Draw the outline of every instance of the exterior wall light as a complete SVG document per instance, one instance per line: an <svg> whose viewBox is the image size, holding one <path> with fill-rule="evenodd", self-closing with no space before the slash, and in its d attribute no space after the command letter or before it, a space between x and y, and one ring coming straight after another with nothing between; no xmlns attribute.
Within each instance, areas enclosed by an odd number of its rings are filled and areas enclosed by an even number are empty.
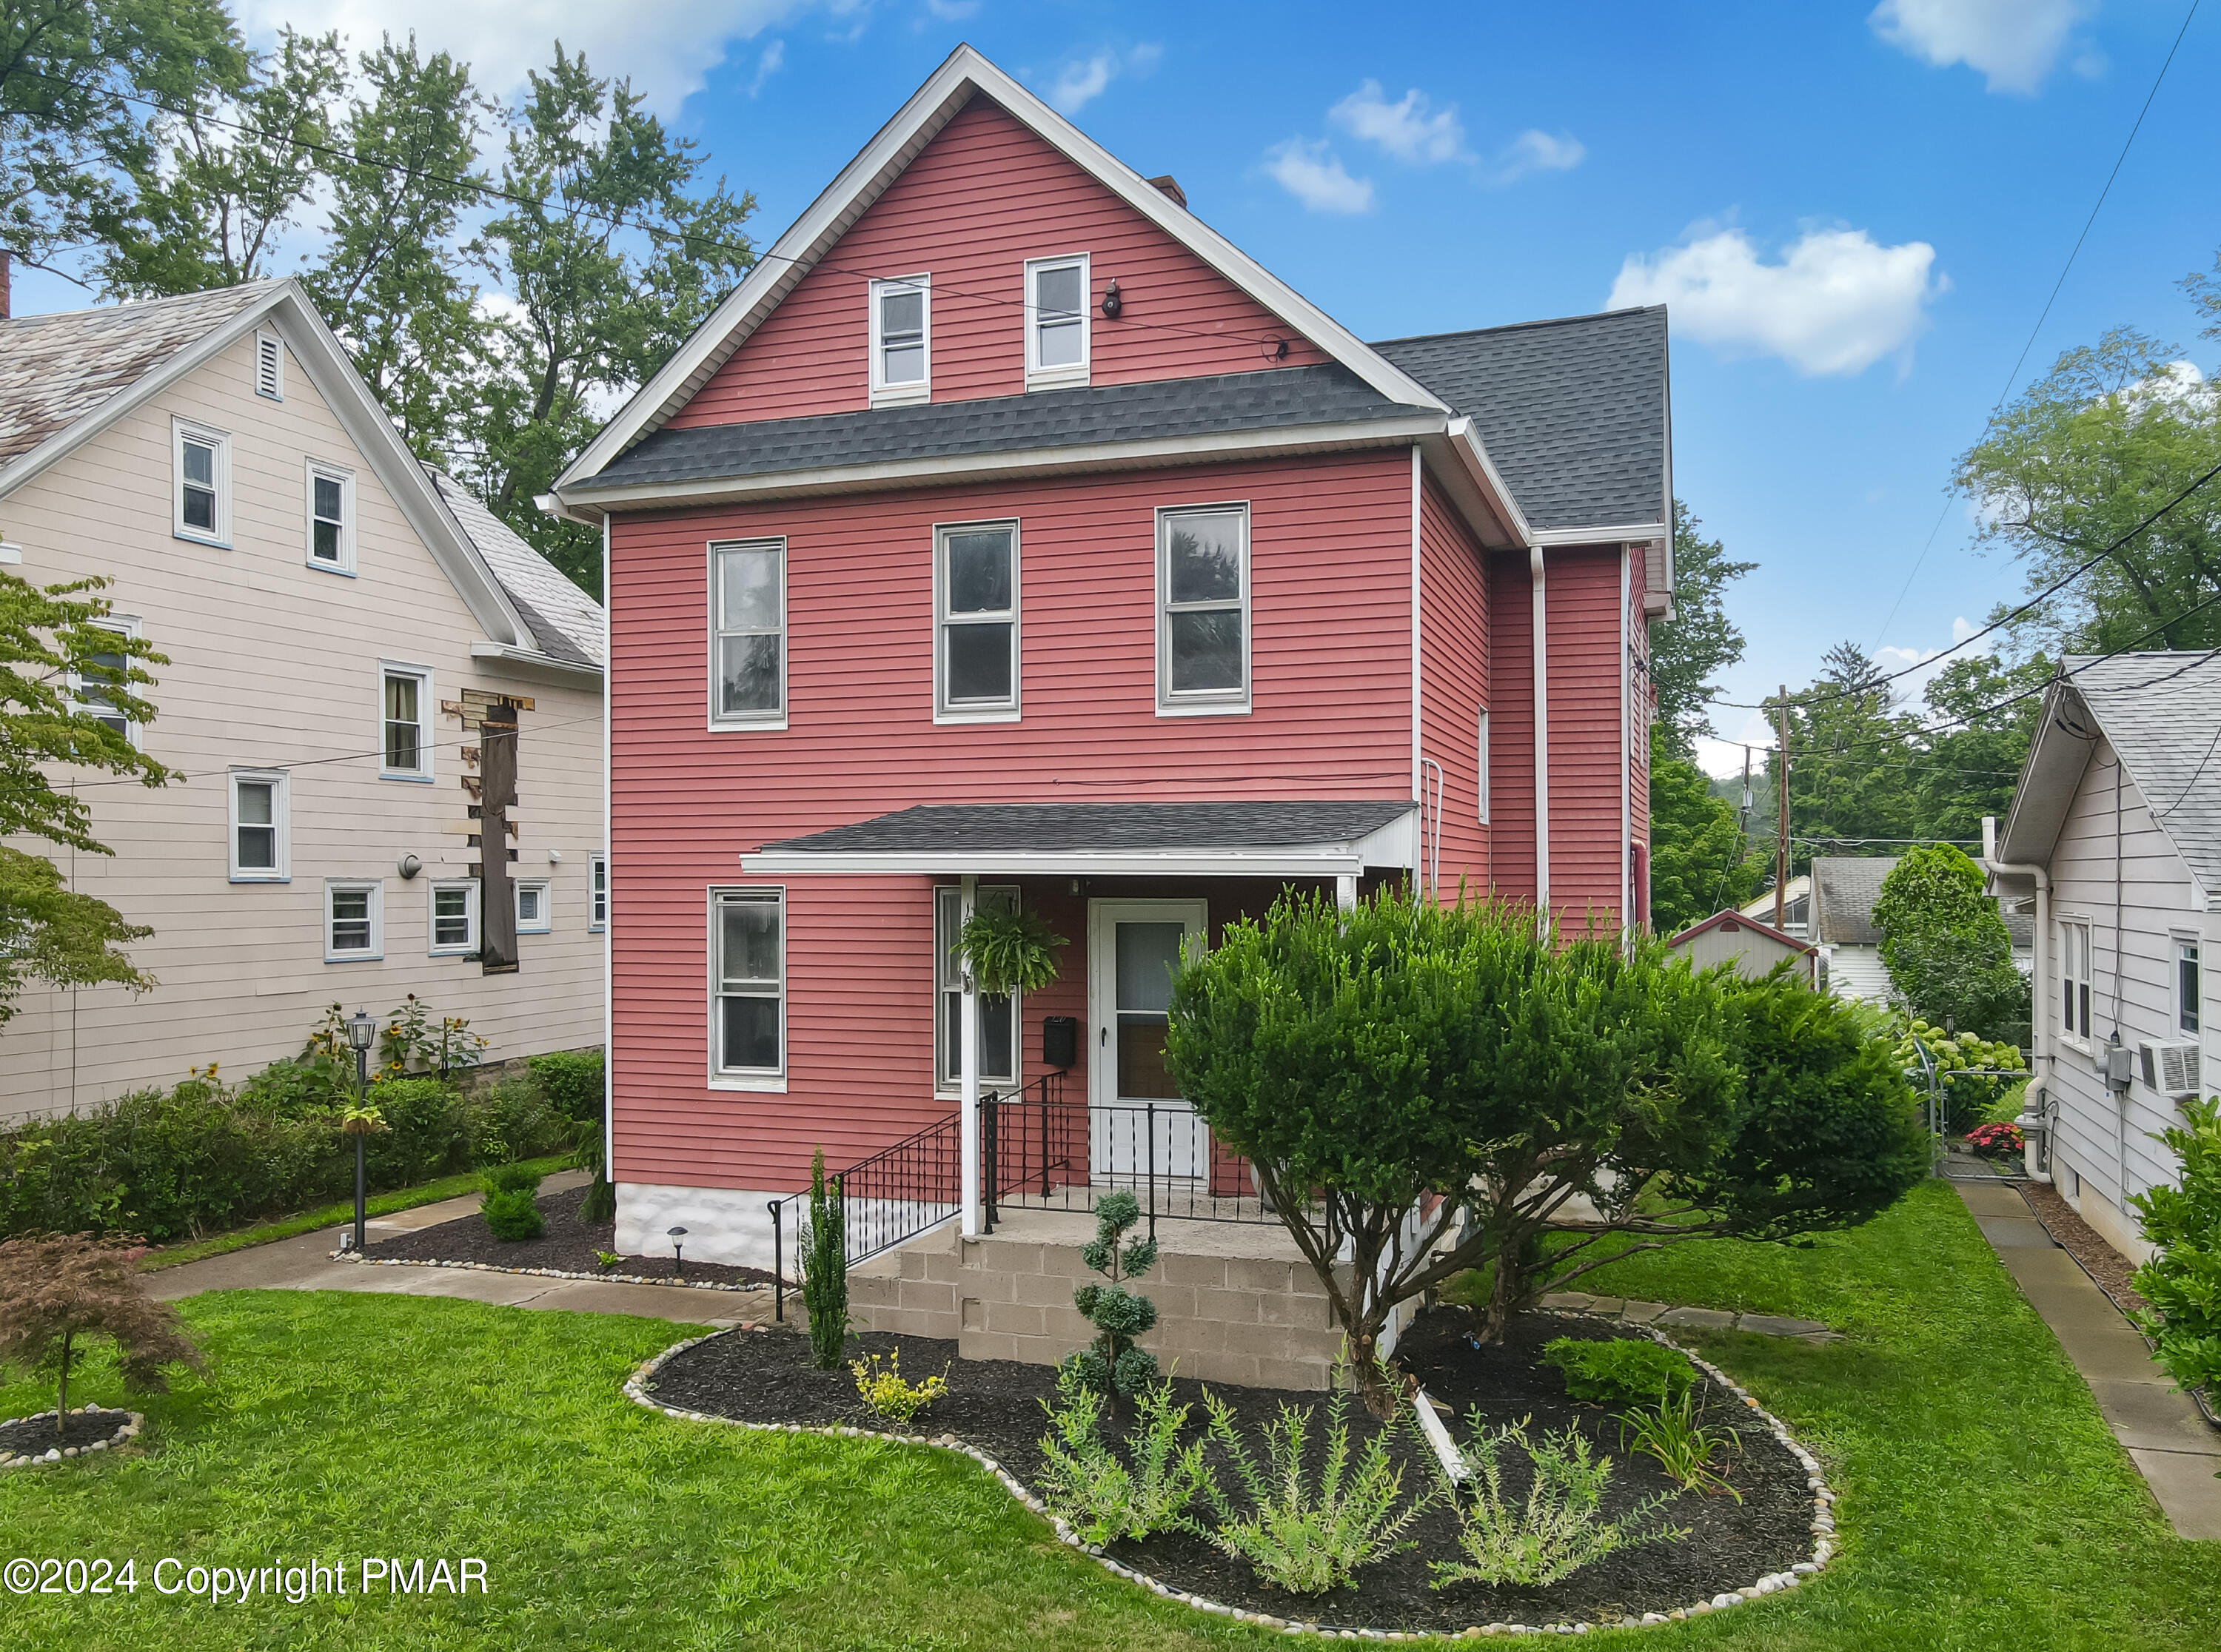
<svg viewBox="0 0 2221 1652"><path fill-rule="evenodd" d="M1100 302L1101 314L1108 320L1117 320L1123 312L1123 300L1117 281L1113 277Z"/></svg>

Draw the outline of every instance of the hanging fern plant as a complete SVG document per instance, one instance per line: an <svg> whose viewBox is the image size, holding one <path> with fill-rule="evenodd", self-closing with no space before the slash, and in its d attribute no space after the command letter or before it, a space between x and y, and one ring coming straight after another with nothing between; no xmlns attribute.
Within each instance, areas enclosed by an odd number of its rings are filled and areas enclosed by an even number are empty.
<svg viewBox="0 0 2221 1652"><path fill-rule="evenodd" d="M990 997L1005 997L1014 991L1030 992L1044 988L1058 977L1056 950L1067 944L1066 938L1053 932L1045 920L1034 912L991 909L979 907L958 933L958 953L973 973L977 991Z"/></svg>

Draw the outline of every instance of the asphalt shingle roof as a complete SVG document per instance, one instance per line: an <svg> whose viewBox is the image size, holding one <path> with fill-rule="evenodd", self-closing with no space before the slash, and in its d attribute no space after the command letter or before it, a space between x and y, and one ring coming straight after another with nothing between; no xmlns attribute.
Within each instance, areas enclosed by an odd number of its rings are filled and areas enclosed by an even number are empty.
<svg viewBox="0 0 2221 1652"><path fill-rule="evenodd" d="M1483 443L1535 529L1626 526L1664 521L1667 455L1667 325L1663 305L1486 329L1374 342L1371 347L1475 423Z"/></svg>
<svg viewBox="0 0 2221 1652"><path fill-rule="evenodd" d="M766 850L825 852L1069 852L1280 847L1350 841L1387 825L1415 807L1409 800L1176 803L1067 803L1027 805L925 805L797 838L764 845Z"/></svg>
<svg viewBox="0 0 2221 1652"><path fill-rule="evenodd" d="M98 407L178 351L224 324L268 294L278 283L264 281L176 296L91 309L0 321L0 464L17 458Z"/></svg>
<svg viewBox="0 0 2221 1652"><path fill-rule="evenodd" d="M429 464L426 470L441 495L522 618L541 651L566 663L601 666L605 659L605 619L601 606L451 477Z"/></svg>
<svg viewBox="0 0 2221 1652"><path fill-rule="evenodd" d="M2107 658L2068 657L2061 666L2136 783L2151 813L2206 891L2221 890L2221 651L2130 653Z"/></svg>
<svg viewBox="0 0 2221 1652"><path fill-rule="evenodd" d="M1873 910L1884 878L1899 864L1899 857L1816 857L1810 864L1817 913L1814 938L1824 944L1878 945L1884 937L1873 920Z"/></svg>
<svg viewBox="0 0 2221 1652"><path fill-rule="evenodd" d="M805 471L860 464L968 456L1246 430L1382 420L1423 411L1392 402L1343 367L1331 365L1082 388L849 412L656 431L588 480L586 487L626 486Z"/></svg>

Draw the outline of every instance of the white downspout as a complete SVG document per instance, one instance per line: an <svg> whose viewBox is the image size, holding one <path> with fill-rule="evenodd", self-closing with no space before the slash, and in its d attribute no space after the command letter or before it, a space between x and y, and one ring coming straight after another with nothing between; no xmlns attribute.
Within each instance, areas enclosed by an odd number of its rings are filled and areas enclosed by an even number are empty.
<svg viewBox="0 0 2221 1652"><path fill-rule="evenodd" d="M1424 820L1422 763L1421 711L1422 708L1421 534L1422 459L1420 447L1415 442L1411 451L1411 795L1415 801L1422 802L1421 816Z"/></svg>
<svg viewBox="0 0 2221 1652"><path fill-rule="evenodd" d="M1549 830L1547 695L1548 683L1544 551L1540 545L1530 546L1534 762L1536 906L1542 920L1547 926L1550 919Z"/></svg>
<svg viewBox="0 0 2221 1652"><path fill-rule="evenodd" d="M613 674L612 629L610 625L611 517L606 511L603 517L603 576L602 602L604 621L601 750L604 775L602 792L603 863L606 909L602 938L601 962L604 982L604 1175L614 1189L617 1181L614 1156L614 995L613 992L614 871L612 837L613 776L611 768ZM589 918L591 901L591 861L589 857Z"/></svg>
<svg viewBox="0 0 2221 1652"><path fill-rule="evenodd" d="M2020 1125L2024 1133L2024 1167L2030 1180L2049 1184L2053 1179L2043 1164L2050 1148L2042 1100L2048 1096L2050 1057L2048 1018L2051 1007L2047 977L2050 882L2047 868L2035 863L2011 863L1991 860L1986 863L1993 875L2032 877L2036 893L2032 955L2031 1021L2032 1077L2024 1094ZM2039 1131L2045 1133L2039 1147Z"/></svg>
<svg viewBox="0 0 2221 1652"><path fill-rule="evenodd" d="M979 1063L979 1001L970 965L960 958L960 1230L964 1237L979 1237L982 1227ZM960 876L959 930L970 921L975 909L976 878L973 874Z"/></svg>

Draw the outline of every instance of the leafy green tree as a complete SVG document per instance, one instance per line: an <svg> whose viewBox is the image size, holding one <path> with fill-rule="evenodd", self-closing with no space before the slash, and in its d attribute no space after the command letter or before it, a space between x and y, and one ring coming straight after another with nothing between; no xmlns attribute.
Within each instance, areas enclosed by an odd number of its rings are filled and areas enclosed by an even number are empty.
<svg viewBox="0 0 2221 1652"><path fill-rule="evenodd" d="M1824 655L1823 670L1805 695L1792 696L1791 822L1792 871L1804 870L1817 852L1887 853L1888 846L1858 843L1862 839L1904 839L1918 835L1921 825L1912 765L1924 732L1918 719L1904 711L1874 661L1855 643L1844 640ZM1778 784L1778 755L1768 756L1769 795Z"/></svg>
<svg viewBox="0 0 2221 1652"><path fill-rule="evenodd" d="M1650 767L1650 921L1656 933L1668 936L1713 913L1747 902L1759 888L1767 869L1764 856L1751 842L1739 810L1712 793L1707 776L1692 762L1674 754L1664 724L1652 726Z"/></svg>
<svg viewBox="0 0 2221 1652"><path fill-rule="evenodd" d="M244 79L248 59L222 0L0 0L0 246L25 264L50 269L53 256L114 231L131 209L129 178L153 159L148 103L184 102L205 85L230 86Z"/></svg>
<svg viewBox="0 0 2221 1652"><path fill-rule="evenodd" d="M608 408L650 375L725 297L755 260L742 228L755 207L752 195L732 195L722 178L704 190L697 186L707 161L691 140L671 136L626 83L593 77L581 54L566 54L559 43L551 69L531 75L529 90L511 122L499 185L513 203L483 228L478 243L482 266L512 304L492 306L483 317L484 349L461 471L488 507L586 589L600 590L600 539L592 530L546 516L534 503L592 435Z"/></svg>
<svg viewBox="0 0 2221 1652"><path fill-rule="evenodd" d="M87 769L137 779L150 787L166 783L171 771L86 707L90 699L138 724L152 720L155 708L138 692L154 682L146 666L167 663L146 641L102 626L111 608L105 599L84 595L107 583L96 578L44 588L0 571L0 839L28 836L93 855L111 852L93 836L91 807L78 790L56 785L48 765ZM68 890L49 861L9 847L0 851L0 1024L12 1015L12 1001L28 979L68 987L116 982L142 989L152 984L116 947L152 932L129 925L103 902Z"/></svg>
<svg viewBox="0 0 2221 1652"><path fill-rule="evenodd" d="M1995 901L1984 895L1984 875L1971 858L1949 844L1911 848L1883 881L1874 907L1874 920L1884 934L1880 953L1896 988L1919 1018L1957 1032L2018 1044L2027 1041L2030 1007L2029 984L2012 961L2009 932Z"/></svg>
<svg viewBox="0 0 2221 1652"><path fill-rule="evenodd" d="M1916 835L1967 844L1980 841L1985 815L2002 820L2008 814L2040 711L2040 695L1990 710L2000 702L2039 688L2056 670L2054 661L2041 653L2016 664L1984 653L1954 658L1932 677L1924 695L1936 727L1909 761L1916 791Z"/></svg>
<svg viewBox="0 0 2221 1652"><path fill-rule="evenodd" d="M1743 658L1743 637L1725 616L1724 596L1728 584L1753 570L1757 564L1730 559L1721 541L1705 538L1699 531L1702 524L1678 498L1674 504L1674 586L1673 618L1655 621L1650 627L1650 675L1656 691L1658 715L1672 752L1684 759L1692 757L1695 738L1711 730L1709 701L1720 690L1711 677Z"/></svg>

